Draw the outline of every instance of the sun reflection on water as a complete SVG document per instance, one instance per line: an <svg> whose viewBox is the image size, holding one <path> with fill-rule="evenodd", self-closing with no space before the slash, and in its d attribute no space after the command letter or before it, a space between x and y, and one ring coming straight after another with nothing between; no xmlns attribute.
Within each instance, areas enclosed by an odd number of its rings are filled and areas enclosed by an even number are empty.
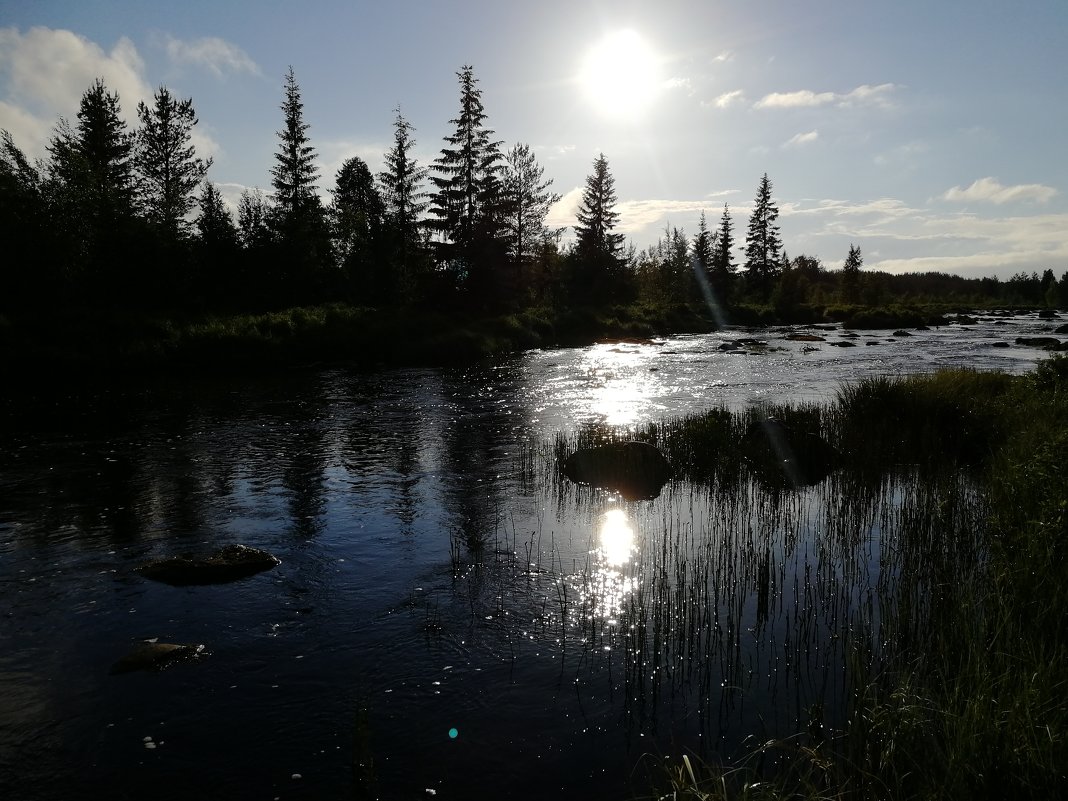
<svg viewBox="0 0 1068 801"><path fill-rule="evenodd" d="M598 531L596 557L596 567L593 573L593 614L612 624L616 623L626 598L636 585L635 577L627 574L625 568L630 562L636 548L636 531L623 509L614 508L607 511L601 521Z"/></svg>

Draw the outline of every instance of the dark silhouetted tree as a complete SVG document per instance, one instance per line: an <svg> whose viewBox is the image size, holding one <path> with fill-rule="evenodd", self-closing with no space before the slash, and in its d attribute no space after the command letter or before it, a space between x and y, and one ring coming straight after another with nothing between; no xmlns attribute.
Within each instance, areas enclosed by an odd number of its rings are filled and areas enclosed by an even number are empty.
<svg viewBox="0 0 1068 801"><path fill-rule="evenodd" d="M762 299L766 299L770 293L774 280L781 268L782 243L776 223L779 213L778 209L772 199L772 185L765 172L758 189L746 236L746 256L745 269L748 286Z"/></svg>
<svg viewBox="0 0 1068 801"><path fill-rule="evenodd" d="M137 110L140 126L135 135L133 160L137 175L137 187L140 204L145 217L169 237L178 238L186 234L190 225L188 217L196 202L195 193L213 161L197 158L195 148L191 142L192 131L197 122L191 99L177 100L166 87L161 87L155 94L152 108L140 101Z"/></svg>
<svg viewBox="0 0 1068 801"><path fill-rule="evenodd" d="M581 302L594 302L620 300L628 293L623 261L620 257L624 237L613 231L620 219L615 207L617 201L614 182L605 156L601 152L593 162L593 172L588 175L577 215L576 242L573 255L572 288Z"/></svg>
<svg viewBox="0 0 1068 801"><path fill-rule="evenodd" d="M218 189L212 182L205 181L198 199L199 211L195 221L196 237L197 274L194 276L190 294L216 305L237 301L238 287L237 257L239 250L238 234L233 218Z"/></svg>
<svg viewBox="0 0 1068 801"><path fill-rule="evenodd" d="M377 304L390 300L393 293L387 282L390 277L388 267L380 255L382 230L385 207L366 162L358 157L351 157L343 163L336 176L331 213L331 218L336 260L341 268L351 297Z"/></svg>
<svg viewBox="0 0 1068 801"><path fill-rule="evenodd" d="M851 243L846 259L843 264L841 277L843 298L848 302L857 302L860 289L860 272L863 262L860 247Z"/></svg>
<svg viewBox="0 0 1068 801"><path fill-rule="evenodd" d="M426 262L425 242L422 218L428 204L424 186L428 171L413 157L412 152L416 143L412 136L412 126L397 109L394 123L394 146L385 154L385 169L377 175L384 206L385 245L389 264L393 277L390 282L397 302L407 303L418 299Z"/></svg>
<svg viewBox="0 0 1068 801"><path fill-rule="evenodd" d="M10 133L5 129L0 134L0 239L4 244L4 255L0 262L0 308L14 308L45 299L46 294L54 301L62 288L56 281L57 275L48 244L51 239L40 174L16 145Z"/></svg>
<svg viewBox="0 0 1068 801"><path fill-rule="evenodd" d="M454 132L445 138L446 145L433 165L431 181L434 186L429 209L433 219L432 226L438 233L437 257L440 264L453 273L457 286L466 289L476 303L493 302L499 287L492 269L503 260L506 245L500 179L502 169L500 143L492 139L493 131L487 128L482 96L471 66L466 64L457 75L460 86L460 114L449 122L456 127Z"/></svg>
<svg viewBox="0 0 1068 801"><path fill-rule="evenodd" d="M241 246L247 250L257 249L266 246L270 239L270 231L268 223L269 211L266 199L259 189L245 189L241 194L238 205L238 235Z"/></svg>
<svg viewBox="0 0 1068 801"><path fill-rule="evenodd" d="M274 204L271 219L278 245L278 258L274 264L277 298L286 302L310 300L320 295L326 287L325 269L330 265L330 244L324 209L317 191L318 169L315 163L316 154L308 136L309 125L304 122L301 94L291 66L285 76L284 89L285 97L281 107L284 119L283 127L278 133L280 143L271 172Z"/></svg>
<svg viewBox="0 0 1068 801"><path fill-rule="evenodd" d="M66 240L59 248L66 270L83 298L116 302L131 292L131 283L139 277L130 272L133 259L130 246L134 241L134 189L131 153L132 139L121 116L118 95L108 91L103 81L98 79L82 96L74 129L64 118L60 120L49 144L46 188L56 235Z"/></svg>
<svg viewBox="0 0 1068 801"><path fill-rule="evenodd" d="M529 145L520 143L515 145L506 155L503 183L503 203L506 215L506 226L508 241L508 254L513 266L513 284L529 288L538 282L530 273L536 265L545 266L542 257L548 247L553 246L563 229L553 230L546 227L545 221L551 206L561 198L550 190L552 179L544 179L544 173Z"/></svg>
<svg viewBox="0 0 1068 801"><path fill-rule="evenodd" d="M692 255L696 265L707 279L713 266L714 255L717 236L716 232L708 231L706 213L702 210L698 226L698 231L693 240L692 247Z"/></svg>
<svg viewBox="0 0 1068 801"><path fill-rule="evenodd" d="M711 275L711 282L720 302L728 302L737 267L733 257L735 242L732 218L726 203L721 219L713 240L713 255Z"/></svg>

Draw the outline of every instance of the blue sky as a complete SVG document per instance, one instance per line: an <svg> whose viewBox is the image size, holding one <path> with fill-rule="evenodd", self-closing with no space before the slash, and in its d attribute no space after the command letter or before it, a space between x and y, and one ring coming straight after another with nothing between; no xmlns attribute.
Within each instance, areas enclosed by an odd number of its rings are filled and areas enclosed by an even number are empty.
<svg viewBox="0 0 1068 801"><path fill-rule="evenodd" d="M551 214L555 225L571 225L585 176L602 150L615 178L623 234L641 249L671 224L693 235L702 208L714 226L727 202L742 237L761 175L771 178L787 252L817 256L829 267L841 266L851 242L861 246L866 267L891 271L936 270L974 276L1068 269L1068 2L1063 1L796 0L512 3L501 0L329 2L73 2L0 0L0 123L29 155L40 156L59 115L74 117L82 93L98 75L118 94L127 116L161 84L194 101L199 117L198 146L215 159L209 177L233 200L245 186L269 189L285 70L293 65L327 192L343 159L358 154L377 171L392 140L393 109L399 107L415 128L416 155L426 165L434 160L458 110L457 69L471 63L480 82L489 125L506 145L530 143L562 198Z"/></svg>

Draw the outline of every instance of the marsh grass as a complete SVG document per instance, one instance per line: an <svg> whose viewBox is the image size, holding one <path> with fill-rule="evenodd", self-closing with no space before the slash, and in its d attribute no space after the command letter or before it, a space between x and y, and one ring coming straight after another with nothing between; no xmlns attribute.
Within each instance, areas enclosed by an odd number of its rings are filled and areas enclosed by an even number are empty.
<svg viewBox="0 0 1068 801"><path fill-rule="evenodd" d="M561 477L557 465L575 448L635 438L661 446L675 465L677 482L666 498L651 505L660 517L641 520L646 543L629 566L611 574L592 565L550 573L555 589L542 596L560 631L581 656L576 670L588 678L599 670L622 671L625 725L652 733L665 717L683 718L708 741L745 719L743 710L761 696L772 699L748 745L733 755L710 751L665 761L662 754L646 764L653 786L639 797L703 799L826 798L1052 798L1068 783L1068 537L1068 395L1068 358L1060 356L1022 378L957 369L924 376L869 379L844 388L826 405L720 410L625 430L592 426L525 449L520 464L527 481L550 484L560 504L587 509L600 496ZM768 415L827 440L842 453L841 467L817 486L797 488L767 480L747 453L746 431Z"/></svg>

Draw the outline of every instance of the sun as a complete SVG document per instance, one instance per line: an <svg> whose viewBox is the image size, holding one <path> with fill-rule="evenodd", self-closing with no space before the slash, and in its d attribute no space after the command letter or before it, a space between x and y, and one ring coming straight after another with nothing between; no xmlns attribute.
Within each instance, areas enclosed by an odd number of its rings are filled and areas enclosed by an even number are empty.
<svg viewBox="0 0 1068 801"><path fill-rule="evenodd" d="M607 34L586 53L580 74L580 83L598 111L614 118L635 120L641 118L656 98L663 83L660 73L660 59L644 38L634 30L626 29Z"/></svg>

